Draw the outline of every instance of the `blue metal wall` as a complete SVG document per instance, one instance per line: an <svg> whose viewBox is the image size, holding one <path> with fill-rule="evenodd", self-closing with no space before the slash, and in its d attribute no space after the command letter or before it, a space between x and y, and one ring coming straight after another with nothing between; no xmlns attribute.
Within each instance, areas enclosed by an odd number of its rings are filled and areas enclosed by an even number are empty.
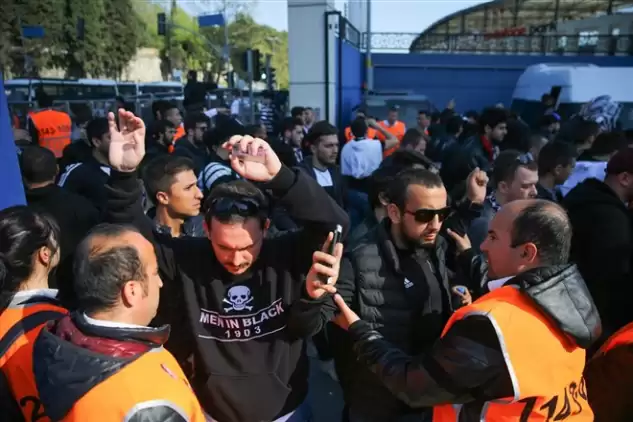
<svg viewBox="0 0 633 422"><path fill-rule="evenodd" d="M25 205L25 198L18 161L17 152L13 137L13 132L11 126L11 120L4 90L2 74L0 72L0 179L2 183L0 190L0 210L15 205Z"/></svg>
<svg viewBox="0 0 633 422"><path fill-rule="evenodd" d="M364 56L357 47L345 41L341 43L337 43L337 56L340 61L337 68L337 94L338 98L337 102L338 106L337 121L339 126L343 127L348 125L351 119L352 109L361 103L362 99L362 91L364 67L363 64Z"/></svg>
<svg viewBox="0 0 633 422"><path fill-rule="evenodd" d="M374 68L374 91L410 91L416 94L427 95L440 110L451 98L455 99L458 110L462 112L472 109L478 110L483 107L501 102L508 106L518 78L527 66L540 63L592 63L601 66L633 67L633 57L615 56L549 56L505 55L444 54L393 54L381 53L371 55Z"/></svg>

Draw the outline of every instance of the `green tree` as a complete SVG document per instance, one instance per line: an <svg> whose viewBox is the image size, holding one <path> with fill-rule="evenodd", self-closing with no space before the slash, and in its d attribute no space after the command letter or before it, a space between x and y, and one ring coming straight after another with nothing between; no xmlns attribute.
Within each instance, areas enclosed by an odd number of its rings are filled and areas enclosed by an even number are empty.
<svg viewBox="0 0 633 422"><path fill-rule="evenodd" d="M139 41L139 45L142 47L157 48L161 49L164 45L164 41L162 37L158 35L157 20L158 13L165 13L165 11L160 5L143 0L133 0L133 6L136 13L138 15L142 31Z"/></svg>
<svg viewBox="0 0 633 422"><path fill-rule="evenodd" d="M175 8L173 15L173 26L171 36L172 47L170 52L171 56L171 63L174 68L196 70L204 70L207 64L212 57L208 40L199 30L197 20L189 15L183 9Z"/></svg>
<svg viewBox="0 0 633 422"><path fill-rule="evenodd" d="M103 37L107 32L104 5L104 0L66 0L66 22L64 28L66 45L64 59L67 76L77 78L90 76L95 77L103 75L105 71L106 54L104 47ZM81 40L78 25L80 19L83 19L83 37Z"/></svg>
<svg viewBox="0 0 633 422"><path fill-rule="evenodd" d="M135 55L140 43L142 36L143 25L132 4L132 0L106 0L104 3L104 19L107 25L107 29L104 33L104 41L103 45L106 56L104 62L104 75L108 77L118 79L124 69Z"/></svg>
<svg viewBox="0 0 633 422"><path fill-rule="evenodd" d="M10 72L13 63L11 51L15 43L15 33L17 28L15 4L15 0L3 0L0 6L0 16L3 16L0 20L0 72L6 73Z"/></svg>
<svg viewBox="0 0 633 422"><path fill-rule="evenodd" d="M21 54L15 54L13 62L14 71L19 74L24 67L23 57L27 56L32 59L33 69L26 69L31 73L37 75L40 70L62 64L60 59L64 54L65 42L64 44L65 0L21 0L15 2L15 10L14 42ZM21 39L20 30L20 25L39 25L44 28L45 36L41 39ZM3 5L5 0L1 0Z"/></svg>

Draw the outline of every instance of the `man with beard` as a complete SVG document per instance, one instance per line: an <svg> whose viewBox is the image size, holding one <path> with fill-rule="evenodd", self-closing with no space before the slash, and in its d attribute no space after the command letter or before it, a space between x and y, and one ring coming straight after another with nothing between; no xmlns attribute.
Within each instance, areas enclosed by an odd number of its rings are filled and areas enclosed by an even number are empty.
<svg viewBox="0 0 633 422"><path fill-rule="evenodd" d="M453 311L451 290L446 262L447 240L440 233L443 223L451 211L447 202L447 193L439 176L425 169L408 169L400 172L388 183L385 196L389 202L386 207L386 218L353 243L348 245L340 267L340 274L336 286L337 291L362 319L400 348L413 354L426 352L439 337L445 324ZM340 332L332 342L336 343L335 360L338 375L349 411L347 416L351 422L420 421L423 411L411 409L388 391L368 369L359 365L353 353L350 337ZM313 318L315 331L332 318L337 309L332 300L311 298L303 301L305 313L297 312L297 318ZM469 200L480 203L484 200L487 180L486 174L476 169L468 178Z"/></svg>
<svg viewBox="0 0 633 422"><path fill-rule="evenodd" d="M105 186L110 174L110 169L108 159L108 154L110 142L110 136L107 118L95 118L87 124L86 130L88 139L91 145L91 155L83 162L71 164L64 169L64 173L59 178L58 185L63 188L87 198L99 209L105 208L106 196Z"/></svg>

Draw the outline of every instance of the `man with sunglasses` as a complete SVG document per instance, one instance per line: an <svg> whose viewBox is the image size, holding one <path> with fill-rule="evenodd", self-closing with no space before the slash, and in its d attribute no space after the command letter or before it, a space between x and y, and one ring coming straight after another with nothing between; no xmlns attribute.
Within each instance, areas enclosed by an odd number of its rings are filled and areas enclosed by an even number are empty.
<svg viewBox="0 0 633 422"><path fill-rule="evenodd" d="M348 225L348 216L314 180L303 172L284 167L267 142L248 136L234 136L221 147L230 152L231 167L243 178L213 187L206 202L205 222L209 239L182 238L176 239L156 233L142 212L135 170L144 155L144 124L131 113L119 110L122 131L118 132L111 114L110 129L112 140L109 156L113 171L109 182L108 219L137 226L144 236L154 242L164 287L159 314L163 314L160 322L172 323L174 336L167 347L181 363L195 355L191 383L205 411L215 420L225 422L263 421L305 422L310 420L310 410L307 404L308 378L308 362L303 338L305 330L289 317L290 308L304 293L304 280L311 266L313 252L319 249L327 236L338 225L342 225L344 235ZM267 237L270 205L264 190L269 191L278 205L287 209L292 218L302 223L303 229ZM259 188L247 180L260 183Z"/></svg>
<svg viewBox="0 0 633 422"><path fill-rule="evenodd" d="M386 217L352 243L347 243L335 289L358 314L360 318L404 350L424 352L438 339L446 322L452 313L452 295L446 263L448 243L440 231L451 210L448 206L448 196L439 176L425 169L411 168L402 171L390 178L385 189ZM420 421L424 411L411 409L386 390L368 369L359 365L353 353L350 337L344 332L332 330L336 368L348 408L347 417L351 422ZM313 301L300 301L304 312L295 317L312 321L315 333L339 311L333 301L312 296ZM480 203L484 200L487 180L486 174L477 169L468 179L470 201ZM301 326L308 326L308 322L301 321Z"/></svg>

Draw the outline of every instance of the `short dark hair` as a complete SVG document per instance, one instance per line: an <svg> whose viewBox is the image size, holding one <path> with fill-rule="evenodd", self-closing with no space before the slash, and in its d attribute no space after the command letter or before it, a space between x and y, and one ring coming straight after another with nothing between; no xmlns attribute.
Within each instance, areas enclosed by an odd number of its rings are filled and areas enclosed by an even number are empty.
<svg viewBox="0 0 633 422"><path fill-rule="evenodd" d="M338 135L338 131L336 127L329 123L328 121L322 120L314 123L305 137L306 142L312 145L316 145L320 142L322 137L327 136L334 135Z"/></svg>
<svg viewBox="0 0 633 422"><path fill-rule="evenodd" d="M203 113L192 113L188 114L184 120L184 127L186 131L195 129L198 124L204 124L202 123L210 124L210 119Z"/></svg>
<svg viewBox="0 0 633 422"><path fill-rule="evenodd" d="M390 181L386 191L386 195L390 202L398 206L401 211L404 210L407 200L408 192L410 185L420 185L427 188L435 188L444 186L440 177L440 176L425 169L415 168L407 169L400 172L394 177Z"/></svg>
<svg viewBox="0 0 633 422"><path fill-rule="evenodd" d="M422 141L426 141L426 137L421 131L416 128L409 128L405 133L401 141L400 146L404 148L407 147L411 147L416 148Z"/></svg>
<svg viewBox="0 0 633 422"><path fill-rule="evenodd" d="M530 170L535 171L538 169L537 163L529 156L517 150L505 150L496 158L493 164L492 178L495 186L502 182L509 182L514 179L516 172L519 167L525 167Z"/></svg>
<svg viewBox="0 0 633 422"><path fill-rule="evenodd" d="M479 119L480 129L483 134L486 126L488 126L492 129L499 125L507 122L508 118L508 114L506 110L499 108L495 107L491 107L483 110L481 115Z"/></svg>
<svg viewBox="0 0 633 422"><path fill-rule="evenodd" d="M89 121L86 127L86 133L90 144L94 146L94 145L92 140L96 138L99 139L104 135L109 132L109 124L107 118L101 117L96 117Z"/></svg>
<svg viewBox="0 0 633 422"><path fill-rule="evenodd" d="M544 175L552 173L557 166L561 166L565 167L570 165L575 159L577 155L576 149L571 145L565 142L559 141L546 143L540 151L538 158L538 171L539 175Z"/></svg>
<svg viewBox="0 0 633 422"><path fill-rule="evenodd" d="M426 110L419 110L418 113L418 115L424 115L430 117L431 113L430 111Z"/></svg>
<svg viewBox="0 0 633 422"><path fill-rule="evenodd" d="M255 137L259 131L265 130L264 129L261 124L254 124L246 126L245 130L246 134Z"/></svg>
<svg viewBox="0 0 633 422"><path fill-rule="evenodd" d="M58 173L57 160L53 152L49 149L34 145L23 147L22 152L19 156L20 167L23 180L27 183L40 183L53 181Z"/></svg>
<svg viewBox="0 0 633 422"><path fill-rule="evenodd" d="M283 132L287 131L291 131L295 129L298 126L302 126L305 124L298 118L289 117L284 119L282 124Z"/></svg>
<svg viewBox="0 0 633 422"><path fill-rule="evenodd" d="M176 128L174 124L171 121L167 120L158 120L154 122L153 121L151 128L151 134L153 139L158 139L159 136L165 133L165 131L169 128Z"/></svg>
<svg viewBox="0 0 633 422"><path fill-rule="evenodd" d="M455 135L461 131L463 127L464 123L464 122L462 117L458 115L454 115L450 117L446 123L446 133L450 135Z"/></svg>
<svg viewBox="0 0 633 422"><path fill-rule="evenodd" d="M159 104L158 112L159 110L163 119L165 118L165 114L170 110L174 109L178 109L178 107L176 103L168 101L164 101Z"/></svg>
<svg viewBox="0 0 633 422"><path fill-rule="evenodd" d="M565 123L558 134L557 139L566 141L578 145L586 144L590 137L596 137L600 131L600 125L593 121L589 121L578 118L576 118Z"/></svg>
<svg viewBox="0 0 633 422"><path fill-rule="evenodd" d="M112 309L119 300L121 289L128 282L132 280L146 281L146 271L136 248L126 245L121 245L105 248L93 241L97 238L113 239L130 232L138 232L134 227L112 224L100 224L91 230L87 237L83 239L76 249L74 261L74 289L78 300L79 308L89 313Z"/></svg>
<svg viewBox="0 0 633 422"><path fill-rule="evenodd" d="M152 202L156 203L156 196L158 192L168 192L173 183L176 176L180 173L186 171L195 171L195 166L192 160L186 157L170 155L162 155L155 158L149 162L143 172L143 181L148 195Z"/></svg>
<svg viewBox="0 0 633 422"><path fill-rule="evenodd" d="M352 134L355 138L363 138L367 135L368 126L365 118L361 117L357 117L350 125L350 130Z"/></svg>
<svg viewBox="0 0 633 422"><path fill-rule="evenodd" d="M394 166L386 165L388 166L382 166L372 173L368 191L368 199L372 210L382 205L380 198L382 197L386 198L387 190L391 181L398 173L399 169Z"/></svg>
<svg viewBox="0 0 633 422"><path fill-rule="evenodd" d="M153 102L152 101L151 110L152 108L152 113L155 118L159 112L163 113L162 112L165 108L169 106L169 101L165 100L157 100Z"/></svg>
<svg viewBox="0 0 633 422"><path fill-rule="evenodd" d="M544 127L552 124L557 123L561 120L556 116L552 114L546 114L541 117L540 122L540 126Z"/></svg>
<svg viewBox="0 0 633 422"><path fill-rule="evenodd" d="M252 183L243 179L239 179L214 186L204 204L205 222L210 225L212 217L223 223L230 223L241 222L250 217L254 217L259 218L262 223L268 218L269 205L269 201L266 195L256 186ZM217 215L214 211L213 203L222 198L228 198L234 200L245 200L257 204L258 211L252 215L240 215L237 211L223 215Z"/></svg>
<svg viewBox="0 0 633 422"><path fill-rule="evenodd" d="M597 136L590 149L589 152L594 155L608 155L618 151L618 150L629 147L626 137L623 132L617 131L613 132L605 132L601 133Z"/></svg>
<svg viewBox="0 0 633 422"><path fill-rule="evenodd" d="M547 200L536 200L536 202L520 211L514 221L510 236L512 248L528 243L533 243L537 246L540 263L544 266L564 265L568 262L570 253L572 233L572 227L566 213L559 205Z"/></svg>
<svg viewBox="0 0 633 422"><path fill-rule="evenodd" d="M290 114L291 114L291 117L298 117L302 115L304 113L305 109L304 107L298 106L294 106L296 107L292 107Z"/></svg>

